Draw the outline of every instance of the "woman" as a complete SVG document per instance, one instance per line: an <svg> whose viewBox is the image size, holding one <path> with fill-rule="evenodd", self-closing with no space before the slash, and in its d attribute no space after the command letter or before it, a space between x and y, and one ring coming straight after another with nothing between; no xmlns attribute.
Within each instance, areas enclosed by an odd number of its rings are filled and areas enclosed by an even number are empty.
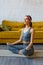
<svg viewBox="0 0 43 65"><path fill-rule="evenodd" d="M24 17L24 22L25 26L22 30L21 34L20 39L13 43L7 43L8 47L9 50L15 53L19 54L23 54L27 56L28 54L29 56L34 54L33 41L33 36L34 38L33 34L34 36L34 31L32 27L32 21L31 23L32 19L31 16L27 15ZM22 40L23 42L23 44L21 45L16 45L21 42Z"/></svg>

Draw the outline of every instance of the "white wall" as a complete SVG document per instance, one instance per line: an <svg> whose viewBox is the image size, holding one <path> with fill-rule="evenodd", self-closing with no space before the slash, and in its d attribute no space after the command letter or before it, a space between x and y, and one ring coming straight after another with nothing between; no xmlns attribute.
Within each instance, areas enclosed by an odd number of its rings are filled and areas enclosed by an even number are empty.
<svg viewBox="0 0 43 65"><path fill-rule="evenodd" d="M0 0L0 24L3 19L14 20L19 21L23 21L24 16L27 15L27 14L32 16L33 20L34 21L38 21L43 20L43 0Z"/></svg>

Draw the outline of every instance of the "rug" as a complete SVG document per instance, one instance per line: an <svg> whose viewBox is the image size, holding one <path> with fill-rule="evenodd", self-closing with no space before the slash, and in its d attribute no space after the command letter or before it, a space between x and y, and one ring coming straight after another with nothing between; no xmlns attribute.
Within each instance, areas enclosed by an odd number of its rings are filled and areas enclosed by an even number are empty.
<svg viewBox="0 0 43 65"><path fill-rule="evenodd" d="M34 55L30 56L21 55L10 52L12 51L6 50L0 50L0 56L10 56L21 57L31 57L29 58L34 57L32 58L37 57L43 57L43 50L36 50L34 51Z"/></svg>

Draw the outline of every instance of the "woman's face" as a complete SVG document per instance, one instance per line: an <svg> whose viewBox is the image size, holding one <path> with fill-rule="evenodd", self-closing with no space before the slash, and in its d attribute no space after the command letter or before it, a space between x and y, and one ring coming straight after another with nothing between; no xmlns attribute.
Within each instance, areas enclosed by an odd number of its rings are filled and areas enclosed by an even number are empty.
<svg viewBox="0 0 43 65"><path fill-rule="evenodd" d="M24 24L29 24L30 22L30 21L26 15L24 18Z"/></svg>

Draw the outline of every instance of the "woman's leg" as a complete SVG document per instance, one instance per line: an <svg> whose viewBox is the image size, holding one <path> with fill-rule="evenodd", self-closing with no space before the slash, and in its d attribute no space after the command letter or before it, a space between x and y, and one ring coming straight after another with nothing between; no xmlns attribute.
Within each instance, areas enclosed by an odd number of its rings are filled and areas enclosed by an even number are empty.
<svg viewBox="0 0 43 65"><path fill-rule="evenodd" d="M27 44L26 45L24 44L22 45L7 45L9 50L13 52L14 53L19 54L19 51L22 50L22 53L25 55L30 55L28 56L33 55L34 51L34 50L33 46L32 48L29 48L31 49L27 51L25 48L26 48Z"/></svg>
<svg viewBox="0 0 43 65"><path fill-rule="evenodd" d="M19 52L19 50L23 49L23 45L7 45L7 48L14 53L18 54Z"/></svg>
<svg viewBox="0 0 43 65"><path fill-rule="evenodd" d="M34 54L34 48L30 48L30 50L26 50L24 47L23 52L23 54L26 55L30 56Z"/></svg>

